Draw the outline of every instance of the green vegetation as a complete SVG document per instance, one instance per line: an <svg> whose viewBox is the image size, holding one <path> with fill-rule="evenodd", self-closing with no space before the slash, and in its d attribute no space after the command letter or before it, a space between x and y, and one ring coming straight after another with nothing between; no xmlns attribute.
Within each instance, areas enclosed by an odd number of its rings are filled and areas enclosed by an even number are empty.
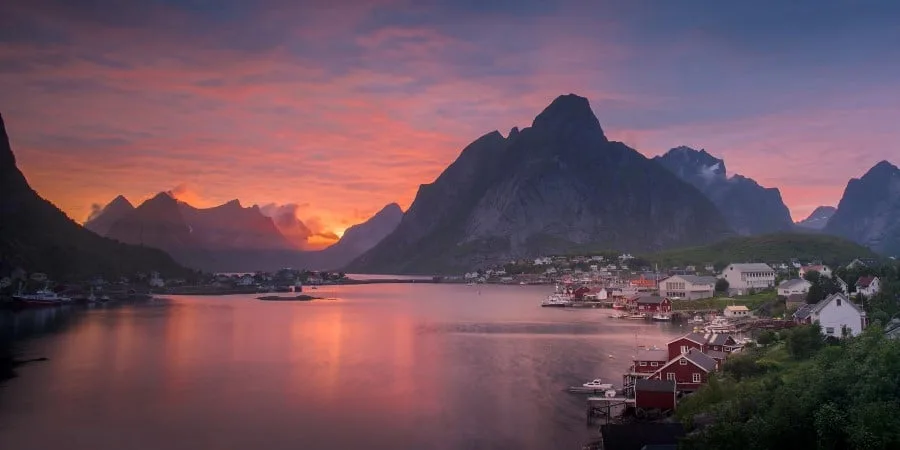
<svg viewBox="0 0 900 450"><path fill-rule="evenodd" d="M749 310L754 310L766 304L777 300L777 296L775 291L765 291L749 295L729 297L716 297L694 300L677 300L673 302L673 310L678 311L709 310L723 310L726 306L739 305L747 306Z"/></svg>
<svg viewBox="0 0 900 450"><path fill-rule="evenodd" d="M722 267L729 262L775 262L788 261L795 257L801 260L819 260L828 265L843 265L857 258L878 258L871 250L842 238L819 234L780 233L767 235L731 238L706 246L671 250L645 256L646 259L666 267L692 264L697 265L715 263Z"/></svg>
<svg viewBox="0 0 900 450"><path fill-rule="evenodd" d="M798 448L849 449L900 449L900 342L887 339L879 326L871 326L860 336L840 340L822 337L817 324L769 334L759 347L746 349L743 354L734 355L726 361L722 374L712 377L709 384L682 401L676 414L680 420L697 431L682 442L682 449L752 449Z"/></svg>

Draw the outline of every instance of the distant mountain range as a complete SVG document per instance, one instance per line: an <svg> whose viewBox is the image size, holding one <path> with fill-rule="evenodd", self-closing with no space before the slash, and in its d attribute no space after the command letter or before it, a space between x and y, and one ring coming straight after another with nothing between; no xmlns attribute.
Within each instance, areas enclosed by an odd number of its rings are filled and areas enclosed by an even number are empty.
<svg viewBox="0 0 900 450"><path fill-rule="evenodd" d="M726 218L730 227L740 235L752 235L786 231L790 230L793 225L789 210L783 202L780 192L777 188L764 188L751 179L738 175L728 176L724 160L716 158L703 150L697 150L684 146L670 149L666 154L653 158L680 178L694 186L713 202Z"/></svg>
<svg viewBox="0 0 900 450"><path fill-rule="evenodd" d="M837 208L830 206L819 206L805 219L796 223L796 226L803 229L814 230L820 230L824 229L827 223L837 210Z"/></svg>
<svg viewBox="0 0 900 450"><path fill-rule="evenodd" d="M74 280L99 275L111 278L119 276L132 276L138 272L158 271L166 277L190 276L190 271L176 263L171 257L160 250L124 244L102 237L78 225L52 204L34 192L17 166L2 117L0 117L0 204L0 274L5 275L19 267L29 272L42 272L57 280ZM115 210L121 209L118 201Z"/></svg>
<svg viewBox="0 0 900 450"><path fill-rule="evenodd" d="M501 262L513 258L591 248L646 251L711 242L731 234L724 217L704 195L661 166L621 143L608 140L585 98L570 94L558 97L535 118L531 127L520 130L514 127L506 138L495 131L481 137L466 147L455 161L432 183L421 186L414 201L395 231L348 266L348 271L387 273L444 273L468 270L475 266Z"/></svg>
<svg viewBox="0 0 900 450"><path fill-rule="evenodd" d="M828 221L823 231L827 233L845 237L868 247L880 253L891 256L900 256L900 169L887 161L881 161L859 178L854 178L849 181L835 213Z"/></svg>
<svg viewBox="0 0 900 450"><path fill-rule="evenodd" d="M273 218L265 215L258 206L243 207L238 200L233 200L219 206L201 209L177 200L167 193L162 192L135 208L122 196L117 197L85 224L86 228L122 242L143 245L164 250L183 264L209 271L233 271L273 270L284 267L301 267L313 269L338 269L373 246L396 227L403 213L397 204L390 204L366 222L352 226L336 244L319 251L302 251L311 232L293 213L287 214L275 213Z"/></svg>

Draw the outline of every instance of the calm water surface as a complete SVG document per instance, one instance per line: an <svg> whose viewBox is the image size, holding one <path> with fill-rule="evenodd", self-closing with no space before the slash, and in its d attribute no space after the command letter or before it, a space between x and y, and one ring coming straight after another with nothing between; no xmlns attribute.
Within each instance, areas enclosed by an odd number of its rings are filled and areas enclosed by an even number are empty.
<svg viewBox="0 0 900 450"><path fill-rule="evenodd" d="M562 310L537 306L550 291L548 287L399 284L329 287L310 292L337 300L309 302L262 302L252 296L178 297L137 306L98 308L79 313L63 331L32 338L23 344L27 356L47 356L51 361L22 366L18 377L0 386L0 441L3 449L324 449L347 448L386 449L421 448L450 449L576 449L596 436L595 428L584 425L584 397L563 392L565 388L599 376L618 385L636 344L661 344L684 329L669 325L637 323L607 318L610 310ZM34 325L34 317L19 315L16 324Z"/></svg>

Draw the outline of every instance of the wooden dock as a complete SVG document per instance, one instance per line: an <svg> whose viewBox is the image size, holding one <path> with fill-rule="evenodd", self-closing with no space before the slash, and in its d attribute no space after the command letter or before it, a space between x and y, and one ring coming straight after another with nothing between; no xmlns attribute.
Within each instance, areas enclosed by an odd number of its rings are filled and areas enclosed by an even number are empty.
<svg viewBox="0 0 900 450"><path fill-rule="evenodd" d="M586 421L589 426L593 423L593 418L598 416L606 418L606 424L610 423L610 419L613 417L613 413L618 411L621 407L623 411L629 407L633 407L636 399L618 396L616 397L588 397L587 402Z"/></svg>

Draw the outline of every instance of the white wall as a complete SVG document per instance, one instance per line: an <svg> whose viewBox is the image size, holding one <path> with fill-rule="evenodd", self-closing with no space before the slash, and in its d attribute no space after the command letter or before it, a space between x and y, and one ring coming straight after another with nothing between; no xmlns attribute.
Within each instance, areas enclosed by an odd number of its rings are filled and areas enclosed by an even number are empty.
<svg viewBox="0 0 900 450"><path fill-rule="evenodd" d="M849 300L845 299L841 299L841 305L837 306L837 300L833 300L829 303L820 311L815 319L821 324L823 334L833 336L838 338L842 337L841 331L842 325L846 325L850 330L852 336L859 335L862 331L862 322L860 314L852 305L848 304ZM834 332L830 334L825 333L828 327L834 328Z"/></svg>

